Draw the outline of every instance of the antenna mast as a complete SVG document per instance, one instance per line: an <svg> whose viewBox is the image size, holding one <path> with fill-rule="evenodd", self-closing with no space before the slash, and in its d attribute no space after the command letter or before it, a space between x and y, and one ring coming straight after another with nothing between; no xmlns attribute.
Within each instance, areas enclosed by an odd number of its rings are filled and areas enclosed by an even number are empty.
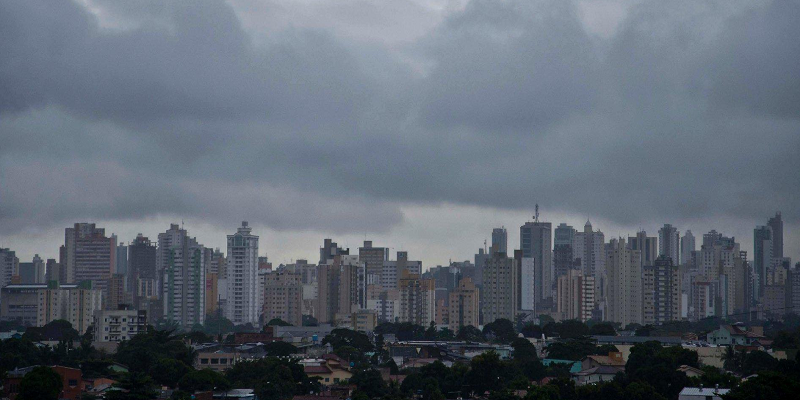
<svg viewBox="0 0 800 400"><path fill-rule="evenodd" d="M535 214L534 219L535 217L535 222L539 223L539 209L538 202L535 206Z"/></svg>

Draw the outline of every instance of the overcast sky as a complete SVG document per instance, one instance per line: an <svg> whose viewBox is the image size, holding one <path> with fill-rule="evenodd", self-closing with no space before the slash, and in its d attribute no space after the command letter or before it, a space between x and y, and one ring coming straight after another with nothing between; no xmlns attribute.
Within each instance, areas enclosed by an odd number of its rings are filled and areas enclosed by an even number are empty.
<svg viewBox="0 0 800 400"><path fill-rule="evenodd" d="M712 228L735 237L751 251L753 230L780 209L784 215L786 256L800 256L800 1L583 1L413 0L121 1L109 0L53 1L0 1L0 246L15 249L23 262L34 256L57 257L65 226L91 220L129 242L139 231L152 238L180 220L203 245L224 248L225 236L247 219L261 237L260 250L278 263L304 257L316 262L322 239L328 237L355 249L365 237L380 245L405 250L428 266L470 258L496 225L509 228L510 247L518 247L518 230L539 203L542 220L582 227L587 218L609 238L645 229L654 237L665 222L700 236Z"/></svg>

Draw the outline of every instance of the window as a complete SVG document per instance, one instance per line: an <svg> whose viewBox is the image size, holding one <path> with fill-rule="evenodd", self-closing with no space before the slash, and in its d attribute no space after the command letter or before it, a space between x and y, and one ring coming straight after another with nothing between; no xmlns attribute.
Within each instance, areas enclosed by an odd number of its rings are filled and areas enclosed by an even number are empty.
<svg viewBox="0 0 800 400"><path fill-rule="evenodd" d="M207 365L208 363L208 359L206 358L201 358L200 360L200 364L203 365Z"/></svg>
<svg viewBox="0 0 800 400"><path fill-rule="evenodd" d="M210 360L212 365L219 364L219 359L215 358L213 358Z"/></svg>
<svg viewBox="0 0 800 400"><path fill-rule="evenodd" d="M69 379L68 381L68 385L72 387L78 386L77 385L77 380L75 379Z"/></svg>

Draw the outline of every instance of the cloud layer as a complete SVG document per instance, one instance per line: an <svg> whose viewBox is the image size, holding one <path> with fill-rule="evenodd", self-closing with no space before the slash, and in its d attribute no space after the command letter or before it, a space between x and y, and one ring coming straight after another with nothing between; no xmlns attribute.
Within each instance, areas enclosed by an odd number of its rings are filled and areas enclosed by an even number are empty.
<svg viewBox="0 0 800 400"><path fill-rule="evenodd" d="M308 1L112 2L108 1L58 2L31 0L0 5L0 235L13 235L32 226L48 229L81 219L132 220L165 215L183 215L222 225L245 219L279 231L388 232L403 220L402 207L447 204L522 210L537 202L563 214L599 215L619 225L696 219L761 220L780 208L791 227L800 220L800 73L800 4L794 1L609 3L611 15L626 10L609 35L597 35L586 22L599 8L566 1L524 1L412 2L399 9L396 2L349 1L336 10Z"/></svg>

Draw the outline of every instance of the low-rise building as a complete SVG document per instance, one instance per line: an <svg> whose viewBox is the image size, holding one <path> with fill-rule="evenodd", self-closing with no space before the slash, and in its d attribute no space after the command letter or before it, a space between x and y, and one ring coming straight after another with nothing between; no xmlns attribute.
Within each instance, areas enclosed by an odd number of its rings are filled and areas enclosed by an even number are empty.
<svg viewBox="0 0 800 400"><path fill-rule="evenodd" d="M721 389L717 387L713 388L705 388L701 387L686 387L682 389L679 395L679 400L722 400L722 396L726 395L731 389Z"/></svg>
<svg viewBox="0 0 800 400"><path fill-rule="evenodd" d="M142 310L119 309L121 310L99 310L94 312L94 340L97 342L118 342L131 339L136 335L147 330L147 312Z"/></svg>
<svg viewBox="0 0 800 400"><path fill-rule="evenodd" d="M706 339L709 344L716 345L725 345L730 346L734 345L747 346L758 340L762 340L766 338L759 332L752 330L748 330L739 325L721 325L719 329L708 333Z"/></svg>

